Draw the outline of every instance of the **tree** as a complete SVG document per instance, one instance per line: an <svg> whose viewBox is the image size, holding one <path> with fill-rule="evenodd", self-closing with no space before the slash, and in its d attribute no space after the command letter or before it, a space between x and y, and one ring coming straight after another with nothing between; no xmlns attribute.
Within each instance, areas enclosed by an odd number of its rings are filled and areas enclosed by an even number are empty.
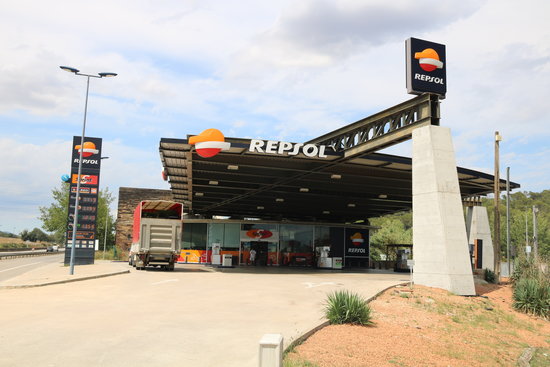
<svg viewBox="0 0 550 367"><path fill-rule="evenodd" d="M49 232L53 232L53 237L56 243L65 243L65 237L67 230L68 202L69 198L69 189L70 185L67 183L61 183L61 186L52 189L52 194L53 202L48 207L39 207L40 213L39 219L43 222L42 228ZM113 232L114 226L114 219L109 212L108 207L115 200L107 188L100 190L98 197L98 202L96 226L96 239L99 239L100 249L103 245L105 236L105 224L107 219L107 246L112 247L114 240L114 236Z"/></svg>
<svg viewBox="0 0 550 367"><path fill-rule="evenodd" d="M543 256L550 256L550 190L545 190L539 193L533 192L518 192L511 194L510 203L510 240L511 248L517 250L515 252L524 251L526 244L526 230L529 243L532 247L533 235L533 219L532 208L534 204L539 210L537 217L537 226L539 249L539 254ZM504 256L506 253L506 199L504 194L499 209L501 220L501 251ZM487 207L492 235L494 234L494 203L492 199L483 199L483 205Z"/></svg>
<svg viewBox="0 0 550 367"><path fill-rule="evenodd" d="M380 227L371 237L370 241L371 245L371 255L373 258L378 260L380 258L380 254L385 252L385 245L392 244L412 244L412 212L407 212L405 213L399 213L370 219L369 223L374 226Z"/></svg>
<svg viewBox="0 0 550 367"><path fill-rule="evenodd" d="M38 241L43 242L51 242L53 238L38 228L35 228L30 232L26 229L21 232L21 239L25 241L36 242Z"/></svg>
<svg viewBox="0 0 550 367"><path fill-rule="evenodd" d="M53 238L56 243L64 244L65 240L65 235L67 228L68 202L69 198L69 190L70 184L62 182L59 188L52 188L53 203L48 207L39 207L40 215L39 219L42 221L42 228L49 232L53 232Z"/></svg>

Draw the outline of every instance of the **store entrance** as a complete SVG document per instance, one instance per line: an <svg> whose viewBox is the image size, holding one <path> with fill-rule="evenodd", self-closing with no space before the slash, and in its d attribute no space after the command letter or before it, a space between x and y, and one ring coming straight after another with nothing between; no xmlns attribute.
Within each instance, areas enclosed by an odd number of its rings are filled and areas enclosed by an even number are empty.
<svg viewBox="0 0 550 367"><path fill-rule="evenodd" d="M278 244L273 242L259 241L249 241L245 242L241 242L241 258L240 265L259 266L265 266L278 265Z"/></svg>

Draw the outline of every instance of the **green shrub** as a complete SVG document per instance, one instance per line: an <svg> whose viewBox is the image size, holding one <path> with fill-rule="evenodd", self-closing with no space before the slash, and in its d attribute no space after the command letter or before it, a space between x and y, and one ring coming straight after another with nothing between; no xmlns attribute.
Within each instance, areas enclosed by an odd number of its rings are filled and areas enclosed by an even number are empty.
<svg viewBox="0 0 550 367"><path fill-rule="evenodd" d="M122 257L119 251L115 251L114 248L112 248L105 251L105 255L103 251L96 251L94 256L95 260L103 260L101 259L108 260L127 260L127 257Z"/></svg>
<svg viewBox="0 0 550 367"><path fill-rule="evenodd" d="M484 271L484 280L488 282L489 283L495 283L496 279L495 273L491 270L487 268Z"/></svg>
<svg viewBox="0 0 550 367"><path fill-rule="evenodd" d="M550 318L550 282L541 277L533 277L531 278L521 278L517 280L514 286L513 298L514 300L513 306L520 311L533 314L545 318Z"/></svg>
<svg viewBox="0 0 550 367"><path fill-rule="evenodd" d="M306 360L284 359L283 363L283 367L317 367L318 365L312 362Z"/></svg>
<svg viewBox="0 0 550 367"><path fill-rule="evenodd" d="M368 325L372 325L371 316L371 311L370 307L364 299L357 294L344 290L340 290L330 294L328 296L325 308L325 315L331 324L347 324Z"/></svg>
<svg viewBox="0 0 550 367"><path fill-rule="evenodd" d="M526 278L537 278L539 274L539 270L536 266L533 255L529 258L526 257L525 254L522 254L516 258L514 264L514 270L512 274L511 278L514 283L521 279Z"/></svg>

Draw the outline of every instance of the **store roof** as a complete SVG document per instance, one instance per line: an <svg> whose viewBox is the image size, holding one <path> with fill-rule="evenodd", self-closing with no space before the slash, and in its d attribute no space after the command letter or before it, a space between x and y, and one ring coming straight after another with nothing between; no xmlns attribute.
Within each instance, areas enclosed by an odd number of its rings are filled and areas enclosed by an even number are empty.
<svg viewBox="0 0 550 367"><path fill-rule="evenodd" d="M326 152L327 158L311 158L301 154L293 156L261 154L256 152L249 152L250 139L224 138L232 147L210 158L201 158L187 139L176 139L162 138L160 142L160 157L175 200L184 203L184 210L192 215L208 217L215 216L230 216L234 219L247 217L276 220L314 221L339 223L352 222L412 208L412 162L410 158L377 153L372 153L346 158L342 152ZM492 192L494 176L465 168L457 167L462 198L485 195ZM519 184L511 183L511 189L519 188ZM505 181L501 179L501 188L505 189Z"/></svg>

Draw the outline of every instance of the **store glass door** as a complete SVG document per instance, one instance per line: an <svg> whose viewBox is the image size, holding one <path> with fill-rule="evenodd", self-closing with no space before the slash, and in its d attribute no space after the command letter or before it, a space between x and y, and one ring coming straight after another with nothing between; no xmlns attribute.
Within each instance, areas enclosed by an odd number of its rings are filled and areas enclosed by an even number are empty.
<svg viewBox="0 0 550 367"><path fill-rule="evenodd" d="M278 265L278 244L273 242L257 241L247 241L245 242L241 242L240 261L240 265L265 266Z"/></svg>

